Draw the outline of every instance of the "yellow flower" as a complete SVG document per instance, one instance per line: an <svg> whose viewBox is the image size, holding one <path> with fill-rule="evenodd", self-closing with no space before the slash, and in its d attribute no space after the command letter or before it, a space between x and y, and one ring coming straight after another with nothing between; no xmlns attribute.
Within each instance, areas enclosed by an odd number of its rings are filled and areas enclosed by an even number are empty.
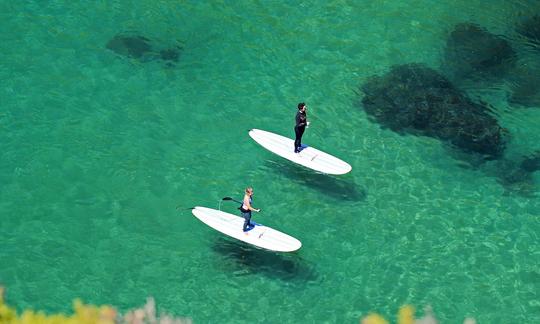
<svg viewBox="0 0 540 324"><path fill-rule="evenodd" d="M370 314L362 319L361 324L388 324L388 322L381 316L377 314Z"/></svg>
<svg viewBox="0 0 540 324"><path fill-rule="evenodd" d="M15 310L9 307L5 304L4 303L3 298L3 294L2 296L3 291L0 291L0 320L0 324L9 323L13 322L17 315ZM0 290L4 288L0 287Z"/></svg>
<svg viewBox="0 0 540 324"><path fill-rule="evenodd" d="M400 308L398 315L398 323L401 324L414 324L414 314L415 310L414 307L413 307L409 305L405 305Z"/></svg>

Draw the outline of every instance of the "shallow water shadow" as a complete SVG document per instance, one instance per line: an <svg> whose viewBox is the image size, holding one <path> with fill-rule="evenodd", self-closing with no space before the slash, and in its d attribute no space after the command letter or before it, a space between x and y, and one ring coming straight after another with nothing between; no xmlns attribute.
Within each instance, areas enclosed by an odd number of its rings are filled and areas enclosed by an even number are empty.
<svg viewBox="0 0 540 324"><path fill-rule="evenodd" d="M493 177L505 190L504 195L518 194L523 197L532 198L540 197L538 185L535 181L534 177L534 173L540 171L540 150L529 155L518 157L505 157L499 160L487 161L478 156L464 155L458 155L457 153L453 156L459 164L457 165L463 169L481 172L488 177Z"/></svg>
<svg viewBox="0 0 540 324"><path fill-rule="evenodd" d="M366 191L358 186L352 179L340 178L330 175L319 173L315 171L309 170L301 166L285 161L274 161L266 160L264 164L266 168L280 176L284 176L295 182L317 190L324 194L340 200L357 201L362 201L366 199L367 195ZM340 177L346 177L346 175Z"/></svg>
<svg viewBox="0 0 540 324"><path fill-rule="evenodd" d="M155 40L152 40L136 33L137 32L124 32L116 35L106 43L105 47L108 49L121 56L136 59L142 62L147 62L155 60L160 60L164 62L167 67L172 67L178 62L183 49L178 42L173 46L167 46Z"/></svg>
<svg viewBox="0 0 540 324"><path fill-rule="evenodd" d="M313 266L299 256L298 252L294 253L279 253L257 248L246 243L228 238L220 237L213 242L212 250L218 254L226 261L221 263L224 267L233 267L234 275L239 276L254 274L262 274L267 277L290 281L308 282L317 280L318 277Z"/></svg>
<svg viewBox="0 0 540 324"><path fill-rule="evenodd" d="M533 198L539 197L539 189L534 179L533 174L540 170L540 150L530 155L524 156L517 160L503 160L496 164L494 168L486 170L492 173L497 179L497 180L506 190L505 194L509 194L516 193L524 197Z"/></svg>

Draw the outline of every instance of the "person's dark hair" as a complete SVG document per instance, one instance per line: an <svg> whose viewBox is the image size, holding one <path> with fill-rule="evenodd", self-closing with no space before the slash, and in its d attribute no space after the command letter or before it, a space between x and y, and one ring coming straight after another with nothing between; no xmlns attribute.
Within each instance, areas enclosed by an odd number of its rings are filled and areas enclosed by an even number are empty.
<svg viewBox="0 0 540 324"><path fill-rule="evenodd" d="M305 103L301 102L303 103L299 103L298 106L298 108L299 110L303 108L305 105Z"/></svg>

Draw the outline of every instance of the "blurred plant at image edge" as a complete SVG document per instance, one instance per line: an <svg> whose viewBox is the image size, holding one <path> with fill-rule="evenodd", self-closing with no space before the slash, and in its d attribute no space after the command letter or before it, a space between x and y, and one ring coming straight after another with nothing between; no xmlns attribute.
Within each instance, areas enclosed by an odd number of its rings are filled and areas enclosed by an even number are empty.
<svg viewBox="0 0 540 324"><path fill-rule="evenodd" d="M4 290L0 285L0 324L109 324L120 323L141 324L145 323L174 324L192 324L191 318L177 318L164 314L156 317L156 308L153 298L148 298L146 303L143 307L130 310L123 315L118 312L114 307L106 305L102 306L86 305L79 300L75 300L73 306L74 313L70 316L63 314L57 314L47 315L42 311L25 310L22 314L18 315L16 310L5 304L4 299ZM400 308L397 318L397 324L437 324L438 322L433 313L431 307L425 307L423 317L416 319L414 306L406 305ZM372 313L360 319L360 324L390 324L385 318L378 314ZM477 322L472 318L466 318L462 324L474 324Z"/></svg>
<svg viewBox="0 0 540 324"><path fill-rule="evenodd" d="M72 315L58 314L47 315L41 311L25 310L20 316L15 309L5 304L4 299L4 289L0 286L0 324L109 324L120 323L141 324L145 323L174 324L191 324L192 320L188 318L177 318L164 314L156 317L156 310L153 298L148 298L146 304L140 308L130 310L123 315L118 312L114 307L106 305L102 306L86 305L79 300L75 300L73 306L74 313Z"/></svg>

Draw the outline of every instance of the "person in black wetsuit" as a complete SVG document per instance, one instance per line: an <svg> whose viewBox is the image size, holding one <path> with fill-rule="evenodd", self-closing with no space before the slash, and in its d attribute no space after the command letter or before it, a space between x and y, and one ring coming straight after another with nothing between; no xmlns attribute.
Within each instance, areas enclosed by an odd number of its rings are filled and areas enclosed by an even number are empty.
<svg viewBox="0 0 540 324"><path fill-rule="evenodd" d="M252 224L250 222L251 216L251 212L253 211L260 212L260 209L255 208L251 206L253 192L253 188L249 187L245 188L245 193L241 207L239 208L241 212L242 216L245 220L243 227L243 231L246 232L250 229L252 228Z"/></svg>
<svg viewBox="0 0 540 324"><path fill-rule="evenodd" d="M295 141L294 146L295 144L294 152L298 154L301 150L301 140L306 127L310 123L307 121L307 117L306 110L307 106L303 103L299 103L298 106L298 111L296 115L296 124L294 129L295 131Z"/></svg>

